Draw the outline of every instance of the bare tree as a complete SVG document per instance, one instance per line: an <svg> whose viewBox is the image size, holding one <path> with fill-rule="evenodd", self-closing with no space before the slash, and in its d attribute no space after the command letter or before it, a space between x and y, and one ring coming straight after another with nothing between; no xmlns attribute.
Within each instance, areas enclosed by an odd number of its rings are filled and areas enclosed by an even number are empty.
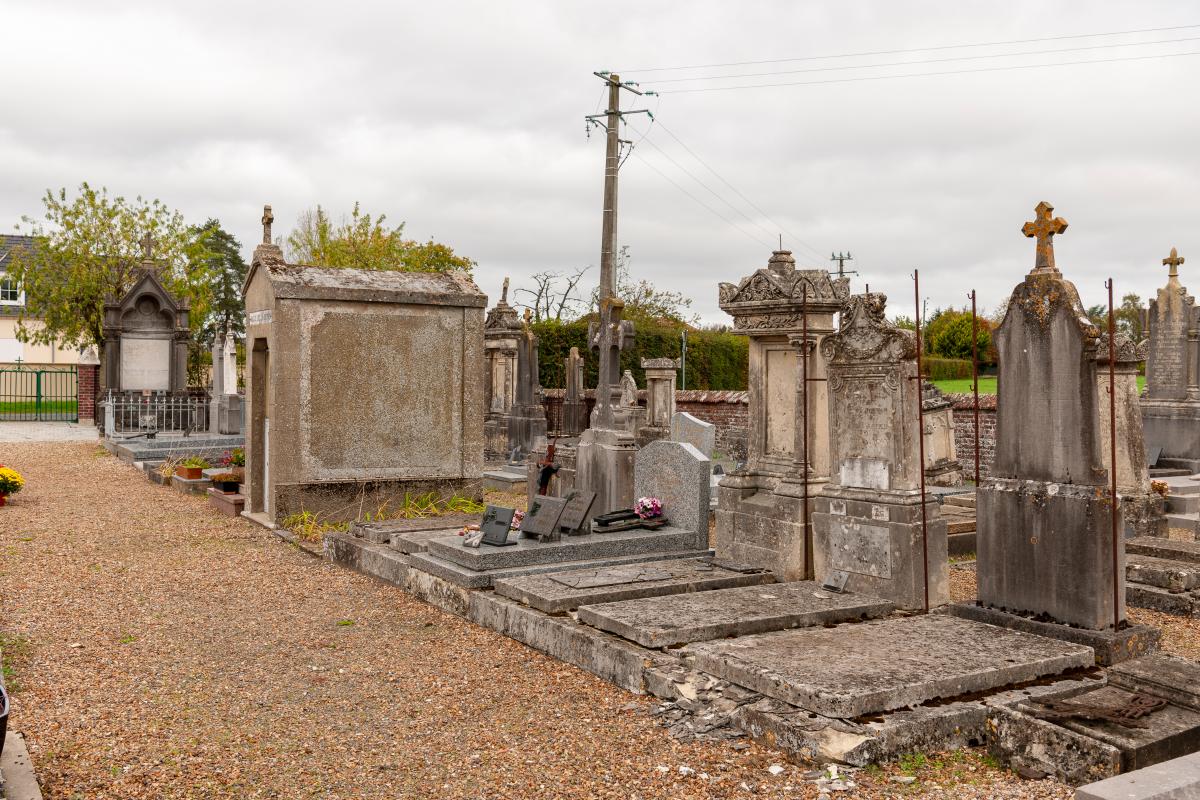
<svg viewBox="0 0 1200 800"><path fill-rule="evenodd" d="M579 283L591 266L585 266L568 273L547 270L532 275L533 288L519 288L514 291L514 299L524 295L528 301L516 303L517 307L530 308L535 321L571 319L578 316L585 302L579 293Z"/></svg>

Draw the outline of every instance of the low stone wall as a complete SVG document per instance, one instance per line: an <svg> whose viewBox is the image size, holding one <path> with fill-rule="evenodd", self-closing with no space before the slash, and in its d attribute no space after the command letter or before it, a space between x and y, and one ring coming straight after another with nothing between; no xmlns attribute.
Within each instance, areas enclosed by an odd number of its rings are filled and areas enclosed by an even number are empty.
<svg viewBox="0 0 1200 800"><path fill-rule="evenodd" d="M717 426L716 450L721 456L735 460L745 460L747 453L748 431L748 392L742 391L676 390L676 411L685 412ZM564 389L545 389L543 400L550 432L561 431ZM589 416L594 403L594 390L587 390L584 394ZM638 390L638 404L644 407L646 403L646 390Z"/></svg>
<svg viewBox="0 0 1200 800"><path fill-rule="evenodd" d="M975 438L974 423L974 399L972 394L947 394L946 396L953 404L953 413L955 428L955 443L958 459L962 466L964 479L973 479ZM989 477L995 453L996 429L996 395L980 395L979 400L980 477Z"/></svg>

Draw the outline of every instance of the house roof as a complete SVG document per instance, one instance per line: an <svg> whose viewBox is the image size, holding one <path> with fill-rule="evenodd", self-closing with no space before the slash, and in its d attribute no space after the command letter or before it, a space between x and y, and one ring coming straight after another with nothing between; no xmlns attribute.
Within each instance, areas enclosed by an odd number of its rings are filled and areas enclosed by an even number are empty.
<svg viewBox="0 0 1200 800"><path fill-rule="evenodd" d="M12 259L13 251L19 248L32 246L34 241L33 236L0 234L0 271L5 271Z"/></svg>

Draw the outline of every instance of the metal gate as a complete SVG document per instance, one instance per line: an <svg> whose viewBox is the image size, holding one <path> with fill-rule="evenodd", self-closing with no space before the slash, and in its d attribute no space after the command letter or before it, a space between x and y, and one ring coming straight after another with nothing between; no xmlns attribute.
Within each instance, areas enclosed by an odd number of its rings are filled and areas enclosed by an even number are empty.
<svg viewBox="0 0 1200 800"><path fill-rule="evenodd" d="M78 376L76 367L37 369L18 367L0 369L0 421L53 421L78 422Z"/></svg>

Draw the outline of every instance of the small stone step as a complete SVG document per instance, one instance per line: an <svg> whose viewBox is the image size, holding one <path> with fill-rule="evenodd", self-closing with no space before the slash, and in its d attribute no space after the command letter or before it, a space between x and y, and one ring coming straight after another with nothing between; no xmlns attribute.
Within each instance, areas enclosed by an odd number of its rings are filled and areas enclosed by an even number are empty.
<svg viewBox="0 0 1200 800"><path fill-rule="evenodd" d="M1126 540L1126 554L1135 554L1196 564L1200 564L1200 542L1194 541L1182 541L1152 537L1138 537Z"/></svg>
<svg viewBox="0 0 1200 800"><path fill-rule="evenodd" d="M1200 530L1200 515L1165 514L1168 528L1175 528L1187 530L1194 532Z"/></svg>
<svg viewBox="0 0 1200 800"><path fill-rule="evenodd" d="M1183 617L1200 617L1200 592L1175 592L1147 584L1126 582L1126 601L1128 605Z"/></svg>
<svg viewBox="0 0 1200 800"><path fill-rule="evenodd" d="M976 519L976 510L959 506L948 506L944 505L940 507L940 512L944 518L971 519Z"/></svg>
<svg viewBox="0 0 1200 800"><path fill-rule="evenodd" d="M1152 585L1175 592L1188 591L1200 587L1200 564L1195 564L1139 554L1127 554L1126 563L1126 577L1128 581Z"/></svg>
<svg viewBox="0 0 1200 800"><path fill-rule="evenodd" d="M972 509L976 509L976 496L973 492L969 494L950 495L946 497L943 502L943 506L953 506Z"/></svg>
<svg viewBox="0 0 1200 800"><path fill-rule="evenodd" d="M957 520L952 518L947 521L947 530L948 534L957 534L974 532L976 529L976 523L975 519L963 520Z"/></svg>
<svg viewBox="0 0 1200 800"><path fill-rule="evenodd" d="M1166 510L1171 513L1180 514L1194 514L1200 511L1200 494L1192 493L1175 493L1173 492L1166 497Z"/></svg>

